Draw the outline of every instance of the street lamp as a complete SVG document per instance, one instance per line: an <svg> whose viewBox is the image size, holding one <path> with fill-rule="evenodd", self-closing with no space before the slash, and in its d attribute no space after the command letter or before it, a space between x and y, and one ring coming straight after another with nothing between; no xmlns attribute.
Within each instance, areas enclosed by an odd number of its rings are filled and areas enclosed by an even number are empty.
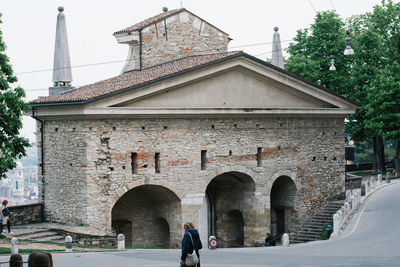
<svg viewBox="0 0 400 267"><path fill-rule="evenodd" d="M335 64L334 66L335 61L332 57L331 62L331 64L329 70L331 71L335 71L336 69Z"/></svg>
<svg viewBox="0 0 400 267"><path fill-rule="evenodd" d="M344 51L344 55L352 55L354 54L354 50L351 47L351 40L349 31L347 31L345 40L346 46L345 50Z"/></svg>
<svg viewBox="0 0 400 267"><path fill-rule="evenodd" d="M354 53L354 51L351 46L351 39L349 31L348 32L347 30L345 39L346 47L344 51L344 55L346 56L355 54ZM331 64L329 70L332 71L336 71L336 68L334 64L335 62L336 61L332 58L330 62L331 62Z"/></svg>

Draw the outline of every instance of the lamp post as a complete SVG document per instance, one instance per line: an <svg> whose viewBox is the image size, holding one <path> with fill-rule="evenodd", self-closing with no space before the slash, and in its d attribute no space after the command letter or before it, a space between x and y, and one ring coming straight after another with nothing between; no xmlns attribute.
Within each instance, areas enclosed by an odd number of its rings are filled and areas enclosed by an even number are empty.
<svg viewBox="0 0 400 267"><path fill-rule="evenodd" d="M344 51L344 55L353 55L354 53L354 51L351 46L351 40L349 31L346 32L345 44L346 42L346 47Z"/></svg>
<svg viewBox="0 0 400 267"><path fill-rule="evenodd" d="M354 53L354 51L351 46L351 39L349 31L347 31L346 34L345 40L346 46L344 51L344 55L346 56L355 54ZM331 64L329 70L332 71L336 71L335 62L334 58L332 57L330 62Z"/></svg>

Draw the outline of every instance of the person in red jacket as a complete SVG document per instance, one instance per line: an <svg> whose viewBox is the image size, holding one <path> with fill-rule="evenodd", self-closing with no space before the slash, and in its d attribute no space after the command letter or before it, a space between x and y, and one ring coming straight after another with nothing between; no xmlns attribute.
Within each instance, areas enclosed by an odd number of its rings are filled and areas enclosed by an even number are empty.
<svg viewBox="0 0 400 267"><path fill-rule="evenodd" d="M194 249L199 259L199 264L198 262L197 267L200 267L200 259L199 250L202 249L202 244L199 235L198 231L194 227L193 223L189 222L188 222L184 224L184 227L185 233L182 239L182 249L180 265L182 267L193 267L197 265L188 266L185 261L188 254L188 253L192 254ZM194 247L193 249L192 241L193 240Z"/></svg>

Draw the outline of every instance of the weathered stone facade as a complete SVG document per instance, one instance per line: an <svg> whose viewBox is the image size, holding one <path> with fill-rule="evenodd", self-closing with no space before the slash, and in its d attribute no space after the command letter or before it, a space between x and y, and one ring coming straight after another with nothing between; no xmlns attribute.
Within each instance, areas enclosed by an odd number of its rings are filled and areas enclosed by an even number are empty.
<svg viewBox="0 0 400 267"><path fill-rule="evenodd" d="M228 35L214 26L184 9L180 9L165 18L161 20L157 20L149 25L134 31L124 32L118 32L114 34L117 39L120 43L127 43L129 47L127 62L122 72L124 72L135 69L140 69L140 59L141 61L141 68L152 66L174 59L192 55L220 53L227 52L229 39Z"/></svg>
<svg viewBox="0 0 400 267"><path fill-rule="evenodd" d="M243 245L252 245L263 238L264 233L270 227L271 189L275 180L282 176L292 179L297 189L295 205L286 232L298 227L326 201L337 197L344 192L344 127L342 118L323 119L302 117L296 118L234 119L162 119L140 120L121 119L107 120L72 120L46 121L44 132L46 172L45 197L46 220L95 226L111 230L112 221L124 220L132 223L134 245L179 247L182 222L189 220L199 225L199 211L207 194L206 190L216 191L216 234L223 240L237 240L231 228L241 224L231 225L229 217L243 217ZM169 227L170 245L154 244L149 238L154 232L151 226L158 227ZM207 150L206 170L201 170L201 150ZM132 174L132 153L137 153L137 174ZM160 173L156 173L154 155L160 152ZM258 147L262 147L261 166L257 166L256 156ZM156 224L157 218L166 222Z"/></svg>
<svg viewBox="0 0 400 267"><path fill-rule="evenodd" d="M328 200L340 198L345 192L344 157L344 117L355 112L356 105L331 91L303 79L242 52L218 53L227 51L229 39L227 34L184 9L165 12L115 33L118 42L128 44L130 48L127 62L121 75L83 87L64 94L37 99L31 102L31 115L40 121L38 140L44 182L40 187L47 221L96 227L107 235L117 232L125 234L127 245L166 248L180 247L183 223L190 221L197 226L205 245L209 235L216 235L221 247L236 246L249 246L262 244L266 231L276 235L297 229Z"/></svg>

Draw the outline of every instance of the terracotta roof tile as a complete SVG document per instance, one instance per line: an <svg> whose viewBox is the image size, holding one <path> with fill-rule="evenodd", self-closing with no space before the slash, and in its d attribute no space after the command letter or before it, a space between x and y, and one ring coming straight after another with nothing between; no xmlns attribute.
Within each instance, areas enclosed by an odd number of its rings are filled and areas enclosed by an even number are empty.
<svg viewBox="0 0 400 267"><path fill-rule="evenodd" d="M160 21L167 18L168 17L181 12L181 11L186 10L183 8L179 8L181 9L176 9L161 13L157 15L142 21L124 29L118 31L113 34L116 34L126 32L131 32L148 26L152 24Z"/></svg>
<svg viewBox="0 0 400 267"><path fill-rule="evenodd" d="M60 95L41 98L31 101L30 104L70 103L71 102L83 102L91 100L130 88L143 85L147 83L174 75L211 63L220 61L220 60L244 53L240 51L194 56L186 57L147 68L140 71L138 70L127 72L115 77L78 88L76 90Z"/></svg>

